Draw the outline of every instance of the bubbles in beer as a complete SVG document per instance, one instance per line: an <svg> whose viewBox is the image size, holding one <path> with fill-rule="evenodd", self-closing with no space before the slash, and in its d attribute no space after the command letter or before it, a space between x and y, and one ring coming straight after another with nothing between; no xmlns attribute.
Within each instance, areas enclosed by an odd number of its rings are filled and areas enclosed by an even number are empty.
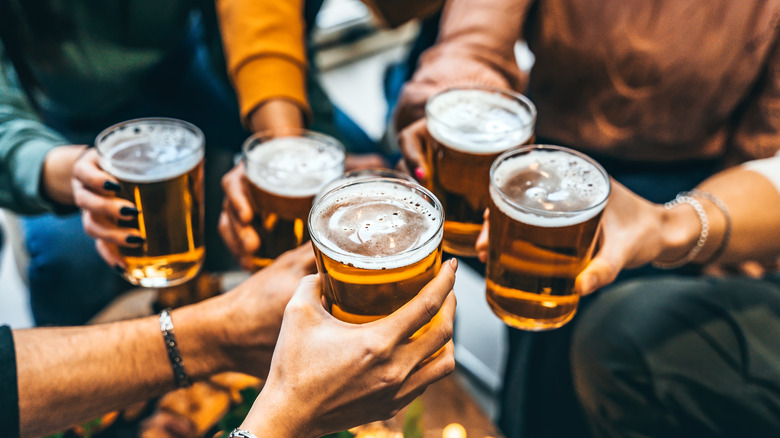
<svg viewBox="0 0 780 438"><path fill-rule="evenodd" d="M254 184L269 192L283 196L296 197L313 196L325 185L340 176L343 171L344 152L340 148L314 139L302 137L282 137L266 141L261 145L250 149L247 153L247 175Z"/></svg>
<svg viewBox="0 0 780 438"><path fill-rule="evenodd" d="M599 212L602 208L593 208L602 204L609 192L608 180L593 164L578 156L561 151L535 151L511 157L500 163L494 172L493 182L507 198L517 205L532 209L525 212L516 212L491 189L491 196L498 207L508 215L520 221L540 226L562 226L564 222L573 224L586 220ZM561 213L580 213L582 214L562 214Z"/></svg>
<svg viewBox="0 0 780 438"><path fill-rule="evenodd" d="M105 136L98 146L102 152L101 165L105 170L120 179L133 182L151 182L167 180L188 171L200 162L203 157L202 138L199 134L177 124L161 124L157 121L137 122L133 129L118 129Z"/></svg>
<svg viewBox="0 0 780 438"><path fill-rule="evenodd" d="M482 154L495 153L523 143L530 137L533 131L533 116L527 107L517 101L499 93L486 90L464 89L448 91L431 99L425 108L428 114L427 126L432 136L438 141L463 152Z"/></svg>
<svg viewBox="0 0 780 438"><path fill-rule="evenodd" d="M440 239L431 239L441 230L440 221L431 221L431 217L440 218L440 213L419 195L402 188L398 191L388 190L387 184L378 183L362 184L346 188L336 194L332 193L324 198L313 213L312 233L327 248L338 248L342 255L331 254L324 248L319 248L331 258L366 269L374 269L380 266L389 269L406 265L418 261L429 254L437 247ZM420 247L418 260L405 259L388 263L386 257L394 256ZM340 260L345 258L343 254L350 255L349 260Z"/></svg>

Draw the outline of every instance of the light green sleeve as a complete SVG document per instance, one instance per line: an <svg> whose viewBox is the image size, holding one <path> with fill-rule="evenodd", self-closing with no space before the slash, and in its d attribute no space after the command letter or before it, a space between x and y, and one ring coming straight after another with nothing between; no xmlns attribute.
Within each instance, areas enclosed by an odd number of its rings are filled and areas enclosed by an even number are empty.
<svg viewBox="0 0 780 438"><path fill-rule="evenodd" d="M40 184L42 167L47 153L57 145L69 144L64 137L43 124L32 107L18 80L0 44L0 207L9 209L21 214L32 214L50 211L55 207L42 196Z"/></svg>

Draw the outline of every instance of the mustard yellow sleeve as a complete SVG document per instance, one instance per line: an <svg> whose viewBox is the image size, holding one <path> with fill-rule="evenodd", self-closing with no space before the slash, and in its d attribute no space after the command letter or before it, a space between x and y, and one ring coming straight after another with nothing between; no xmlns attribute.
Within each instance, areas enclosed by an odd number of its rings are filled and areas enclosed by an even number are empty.
<svg viewBox="0 0 780 438"><path fill-rule="evenodd" d="M305 45L305 26L303 16L303 0L217 0L217 7L229 74L238 96L241 116L246 125L250 112L269 99L285 99L297 104L306 115L311 116L306 93L306 79L307 63Z"/></svg>

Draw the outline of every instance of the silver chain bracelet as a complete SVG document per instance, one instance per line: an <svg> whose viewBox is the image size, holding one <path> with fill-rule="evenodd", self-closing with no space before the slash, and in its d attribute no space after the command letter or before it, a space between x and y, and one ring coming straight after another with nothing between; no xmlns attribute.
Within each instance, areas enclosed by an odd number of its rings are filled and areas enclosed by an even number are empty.
<svg viewBox="0 0 780 438"><path fill-rule="evenodd" d="M172 368L175 383L177 388L182 388L192 386L192 381L185 371L180 353L175 336L172 319L170 313L171 309L166 309L161 312L159 319L160 326L169 360Z"/></svg>
<svg viewBox="0 0 780 438"><path fill-rule="evenodd" d="M706 242L709 232L709 221L706 212L700 202L693 197L683 193L677 195L675 199L664 204L664 208L668 210L681 204L688 204L693 207L700 221L700 234L695 246L689 252L686 256L679 260L672 262L660 262L656 261L651 264L655 267L662 269L674 269L682 266L692 261L700 253Z"/></svg>

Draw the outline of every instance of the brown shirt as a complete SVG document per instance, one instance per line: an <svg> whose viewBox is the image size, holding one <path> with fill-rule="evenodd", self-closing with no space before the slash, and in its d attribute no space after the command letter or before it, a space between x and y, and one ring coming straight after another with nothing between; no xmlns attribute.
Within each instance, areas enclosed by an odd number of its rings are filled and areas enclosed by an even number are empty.
<svg viewBox="0 0 780 438"><path fill-rule="evenodd" d="M771 156L780 146L780 0L450 0L445 10L439 44L423 57L422 67L413 80L429 81L437 74L452 85L460 59L466 65L475 60L500 73L509 85L526 92L538 107L537 134L581 149L627 159L665 161L712 157L732 153L738 161ZM518 36L526 38L536 59L527 87L525 79L507 59ZM441 57L449 59L455 73L426 72L427 64L441 71Z"/></svg>

